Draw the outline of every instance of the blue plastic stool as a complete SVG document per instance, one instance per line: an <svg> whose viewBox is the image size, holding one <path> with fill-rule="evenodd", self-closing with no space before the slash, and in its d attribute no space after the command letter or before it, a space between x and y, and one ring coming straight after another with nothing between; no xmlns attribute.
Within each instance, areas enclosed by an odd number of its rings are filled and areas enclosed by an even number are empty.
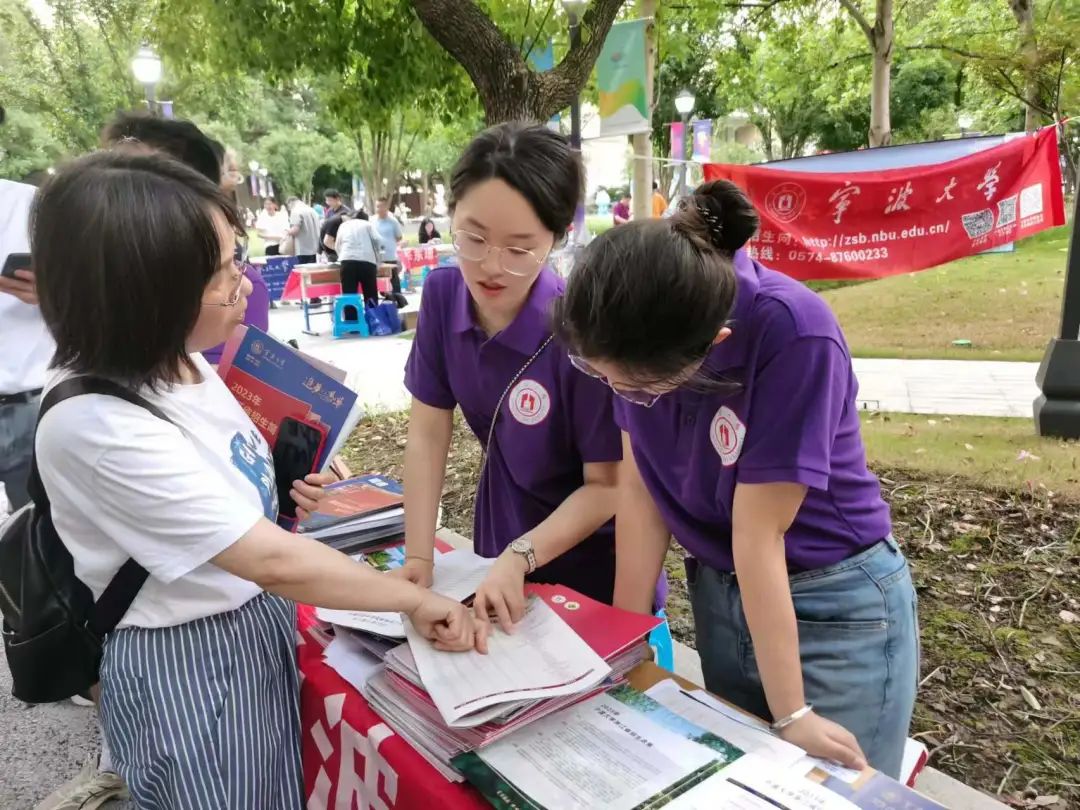
<svg viewBox="0 0 1080 810"><path fill-rule="evenodd" d="M333 312L333 335L335 339L348 334L356 334L367 338L370 334L364 313L365 307L363 298L357 294L340 295L335 298ZM344 320L346 307L352 307L356 313L356 320Z"/></svg>
<svg viewBox="0 0 1080 810"><path fill-rule="evenodd" d="M655 655L655 663L660 667L669 671L674 671L674 655L673 638L666 617L666 613L662 608L655 615L660 618L664 619L663 623L654 629L648 637L648 643L653 648Z"/></svg>

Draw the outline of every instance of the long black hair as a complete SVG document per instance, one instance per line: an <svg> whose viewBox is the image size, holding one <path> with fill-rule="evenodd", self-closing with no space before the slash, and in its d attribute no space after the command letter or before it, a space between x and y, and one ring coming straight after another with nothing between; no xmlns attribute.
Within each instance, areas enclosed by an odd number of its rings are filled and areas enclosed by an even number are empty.
<svg viewBox="0 0 1080 810"><path fill-rule="evenodd" d="M562 238L571 226L578 206L584 195L585 175L579 153L572 148L567 138L541 125L509 122L491 127L477 135L465 149L451 173L449 207L452 214L457 202L474 186L490 179L500 179L524 196L546 228L555 234L556 239Z"/></svg>
<svg viewBox="0 0 1080 810"><path fill-rule="evenodd" d="M419 226L418 236L419 244L427 244L429 241L437 239L441 240L441 234L435 226L432 219L425 217L421 222ZM426 226L431 223L433 227L432 233L428 235Z"/></svg>
<svg viewBox="0 0 1080 810"><path fill-rule="evenodd" d="M569 277L565 295L556 301L553 316L556 335L577 355L616 364L637 386L646 387L670 381L703 359L730 316L737 292L732 257L758 229L758 214L742 191L728 181L713 181L697 188L670 218L635 221L608 231L588 244Z"/></svg>

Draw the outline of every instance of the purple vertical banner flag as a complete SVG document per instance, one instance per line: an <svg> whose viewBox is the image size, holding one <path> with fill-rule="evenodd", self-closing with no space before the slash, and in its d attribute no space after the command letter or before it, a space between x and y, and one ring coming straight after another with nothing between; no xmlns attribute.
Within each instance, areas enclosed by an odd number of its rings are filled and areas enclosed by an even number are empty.
<svg viewBox="0 0 1080 810"><path fill-rule="evenodd" d="M711 158L711 143L713 124L712 120L699 120L694 122L692 126L693 134L693 151L692 160L699 162L710 162Z"/></svg>
<svg viewBox="0 0 1080 810"><path fill-rule="evenodd" d="M174 112L173 101L159 101L158 106L161 117L165 119L174 119Z"/></svg>
<svg viewBox="0 0 1080 810"><path fill-rule="evenodd" d="M680 161L685 159L685 137L684 124L681 122L672 122L670 126L670 159Z"/></svg>

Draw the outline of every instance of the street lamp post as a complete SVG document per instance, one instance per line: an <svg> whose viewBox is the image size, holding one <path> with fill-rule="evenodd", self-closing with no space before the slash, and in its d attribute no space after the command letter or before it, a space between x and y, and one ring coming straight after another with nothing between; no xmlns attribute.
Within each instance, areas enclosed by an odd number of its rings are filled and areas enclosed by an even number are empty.
<svg viewBox="0 0 1080 810"><path fill-rule="evenodd" d="M694 94L689 89L683 89L677 95L674 100L675 107L682 120L683 133L682 142L683 154L679 156L682 160L680 170L680 197L684 197L687 192L687 159L686 148L689 142L688 122L696 101Z"/></svg>
<svg viewBox="0 0 1080 810"><path fill-rule="evenodd" d="M131 62L131 66L135 79L143 85L145 93L148 111L155 115L155 93L156 85L160 82L162 74L162 63L160 57L147 45L142 45Z"/></svg>
<svg viewBox="0 0 1080 810"><path fill-rule="evenodd" d="M578 48L580 44L580 21L588 5L588 0L561 0L563 8L567 16L569 24L569 40L571 50ZM570 140L572 148L580 152L582 146L581 127L581 115L580 92L576 92L571 102L570 108L571 124ZM584 200L580 200L576 209L573 224L572 240L574 244L581 244L584 235L585 225L585 213Z"/></svg>
<svg viewBox="0 0 1080 810"><path fill-rule="evenodd" d="M571 50L578 48L580 44L580 21L588 5L588 0L562 0L562 5L569 21L569 38ZM576 93L571 103L571 146L577 150L581 150L581 126L580 93Z"/></svg>
<svg viewBox="0 0 1080 810"><path fill-rule="evenodd" d="M1036 381L1042 394L1034 401L1034 416L1038 435L1080 440L1080 244L1079 229L1074 226L1068 252L1062 312L1059 335L1050 342L1036 376ZM1080 216L1080 195L1078 193L1073 223L1077 222L1076 216Z"/></svg>

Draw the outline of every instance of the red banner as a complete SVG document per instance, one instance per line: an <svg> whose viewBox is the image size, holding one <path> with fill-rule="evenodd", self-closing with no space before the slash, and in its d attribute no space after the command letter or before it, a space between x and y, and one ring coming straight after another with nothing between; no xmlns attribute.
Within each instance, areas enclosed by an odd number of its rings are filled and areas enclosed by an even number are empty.
<svg viewBox="0 0 1080 810"><path fill-rule="evenodd" d="M707 164L704 168L706 180L729 179L747 192L761 216L761 229L748 246L751 256L765 265L801 280L874 278L924 269L1003 245L1066 222L1055 127L1050 127L1030 136L1020 137L983 151L943 163L885 170L824 173L746 166Z"/></svg>

